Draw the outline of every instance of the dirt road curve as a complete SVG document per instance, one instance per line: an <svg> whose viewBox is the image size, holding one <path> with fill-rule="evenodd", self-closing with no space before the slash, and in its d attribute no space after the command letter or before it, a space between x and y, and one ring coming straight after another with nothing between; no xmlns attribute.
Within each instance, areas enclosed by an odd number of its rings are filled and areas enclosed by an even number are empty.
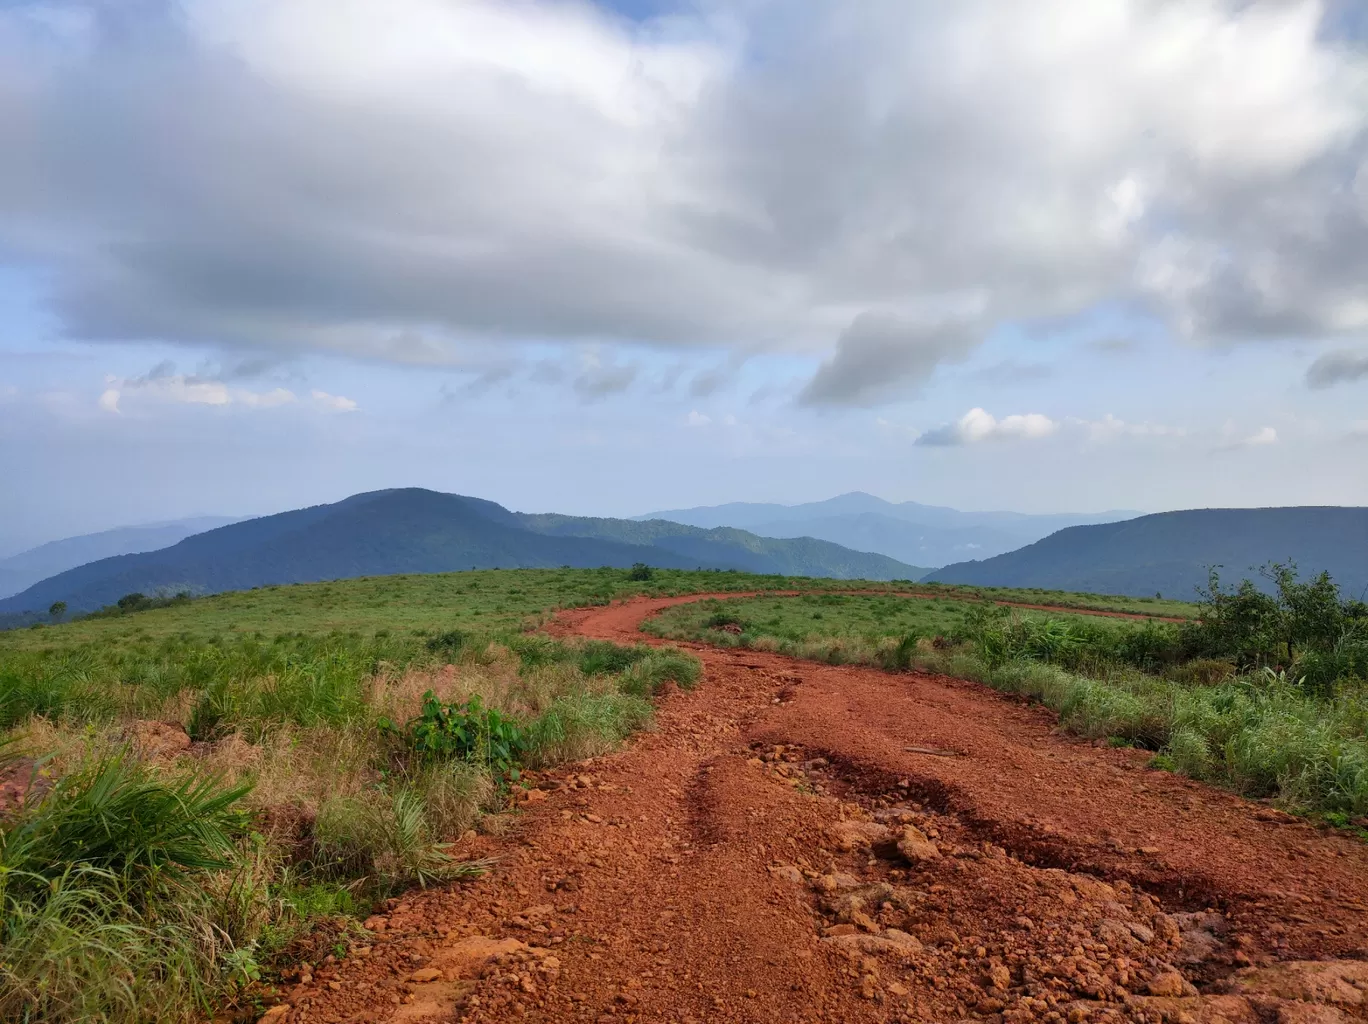
<svg viewBox="0 0 1368 1024"><path fill-rule="evenodd" d="M1147 769L1139 753L1092 747L1054 732L1050 715L972 684L944 678L822 666L764 654L696 648L706 667L700 687L662 699L657 728L618 753L546 778L509 835L467 841L461 853L501 855L498 870L476 883L408 896L371 924L383 929L370 949L319 969L271 1014L274 1021L639 1021L643 1022L1134 1021L1182 1024L1323 1024L1368 1019L1368 848L1207 787ZM565 612L552 631L632 642L643 617L681 598Z"/></svg>

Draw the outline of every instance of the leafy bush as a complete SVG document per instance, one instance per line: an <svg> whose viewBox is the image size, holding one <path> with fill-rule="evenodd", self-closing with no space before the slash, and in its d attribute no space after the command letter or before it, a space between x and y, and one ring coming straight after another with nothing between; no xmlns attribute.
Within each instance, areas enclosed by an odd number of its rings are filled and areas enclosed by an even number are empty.
<svg viewBox="0 0 1368 1024"><path fill-rule="evenodd" d="M893 644L880 646L878 650L878 662L880 667L887 671L905 671L911 667L918 652L918 643L921 638L916 633L909 633L896 640Z"/></svg>
<svg viewBox="0 0 1368 1024"><path fill-rule="evenodd" d="M430 690L425 694L421 714L407 728L408 744L422 758L432 760L458 758L483 765L496 777L517 777L517 766L526 744L525 731L516 720L495 708L486 707L477 693L461 704L444 704Z"/></svg>
<svg viewBox="0 0 1368 1024"><path fill-rule="evenodd" d="M1273 588L1273 594L1261 592L1248 578L1232 591L1222 587L1217 569L1210 570L1208 583L1202 594L1200 619L1184 629L1185 640L1194 655L1230 659L1242 668L1305 665L1299 675L1318 691L1328 695L1338 680L1368 676L1368 609L1359 601L1344 600L1327 572L1305 581L1298 580L1295 564L1270 563L1260 571Z"/></svg>
<svg viewBox="0 0 1368 1024"><path fill-rule="evenodd" d="M633 581L649 581L655 578L655 572L647 563L637 562L632 565L627 576L628 580Z"/></svg>
<svg viewBox="0 0 1368 1024"><path fill-rule="evenodd" d="M189 872L222 870L231 864L237 840L245 833L247 820L238 805L250 786L223 788L216 777L190 775L176 781L154 775L125 750L92 766L60 778L33 813L22 814L0 834L0 867L18 889L46 885L68 873L74 863L103 872L140 888L153 876L176 878Z"/></svg>

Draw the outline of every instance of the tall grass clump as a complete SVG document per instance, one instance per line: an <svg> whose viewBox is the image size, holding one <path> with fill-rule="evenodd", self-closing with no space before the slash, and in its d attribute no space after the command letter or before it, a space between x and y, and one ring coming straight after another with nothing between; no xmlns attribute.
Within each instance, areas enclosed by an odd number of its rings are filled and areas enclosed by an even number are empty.
<svg viewBox="0 0 1368 1024"><path fill-rule="evenodd" d="M314 827L314 865L323 875L371 882L384 895L414 884L425 887L433 882L479 874L483 866L457 860L450 854L450 845L438 838L422 795L404 786L387 793L378 791L328 801L320 811Z"/></svg>
<svg viewBox="0 0 1368 1024"><path fill-rule="evenodd" d="M200 1015L233 987L226 954L253 937L235 930L214 899L211 881L233 871L246 836L246 819L240 808L244 787L225 788L210 776L159 777L123 750L96 760L57 780L51 789L13 813L0 838L0 1019L53 1021L182 1021Z"/></svg>
<svg viewBox="0 0 1368 1024"><path fill-rule="evenodd" d="M619 686L623 693L644 697L655 695L666 685L672 683L682 689L692 689L696 684L701 673L701 663L693 656L673 648L657 649L646 648L646 653L635 660L622 671Z"/></svg>
<svg viewBox="0 0 1368 1024"><path fill-rule="evenodd" d="M649 726L654 715L651 702L631 690L617 693L582 693L558 698L528 729L527 758L531 767L541 767L600 755L613 749L630 735Z"/></svg>

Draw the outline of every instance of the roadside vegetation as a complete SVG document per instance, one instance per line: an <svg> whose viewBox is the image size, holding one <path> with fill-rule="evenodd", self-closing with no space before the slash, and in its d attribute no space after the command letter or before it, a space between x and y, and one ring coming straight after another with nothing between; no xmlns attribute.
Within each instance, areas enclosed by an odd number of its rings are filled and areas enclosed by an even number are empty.
<svg viewBox="0 0 1368 1024"><path fill-rule="evenodd" d="M927 596L962 599L969 598L1018 604L1036 604L1056 608L1111 612L1166 618L1195 618L1199 611L1194 595L1185 595L1189 599L1181 600L1174 596L1133 597L1029 588L988 587L931 583L919 583L912 589Z"/></svg>
<svg viewBox="0 0 1368 1024"><path fill-rule="evenodd" d="M955 630L968 608L988 622L1003 621L977 590L703 571L682 573L639 565L627 570L512 570L358 579L199 597L134 594L92 615L53 605L45 622L0 634L0 1020L186 1022L225 1009L250 1016L260 986L294 964L342 954L373 906L405 888L470 877L488 866L461 853L472 832L497 831L516 813L518 791L543 768L604 753L651 722L654 696L664 685L692 686L700 672L696 658L676 650L556 640L530 632L559 608L602 604L636 595L798 591L824 611L863 608L852 631L897 627L870 650ZM1064 604L1070 595L1031 594L1028 602ZM862 641L853 633L843 641L852 653ZM808 642L794 625L789 643Z"/></svg>
<svg viewBox="0 0 1368 1024"><path fill-rule="evenodd" d="M190 600L9 636L25 643L0 643L0 907L0 1019L36 1021L189 1022L229 1007L250 1016L258 986L292 963L346 952L346 939L378 902L406 888L481 874L488 865L461 855L462 839L510 822L529 772L607 752L652 721L654 695L665 685L693 686L699 662L678 650L559 640L496 627L520 620L529 606L507 584L495 597L427 612L433 621L488 621L492 629L335 630L322 627L330 610L324 600L280 631L223 629L223 615L262 625L270 617L242 594L220 604ZM381 581L368 581L363 601L380 600Z"/></svg>
<svg viewBox="0 0 1368 1024"><path fill-rule="evenodd" d="M831 594L706 601L668 609L642 627L656 636L773 651L832 664L863 664L896 671L915 669L971 679L1046 703L1076 734L1154 750L1154 766L1224 785L1248 796L1275 799L1289 809L1316 813L1339 825L1368 826L1368 606L1343 596L1328 575L1300 581L1293 566L1271 565L1265 569L1269 594L1246 582L1227 588L1213 571L1191 622L1135 621L1011 608L980 602Z"/></svg>
<svg viewBox="0 0 1368 1024"><path fill-rule="evenodd" d="M269 634L290 630L310 632L419 632L455 628L487 632L536 626L557 609L602 604L639 595L659 597L712 592L910 593L950 600L973 599L998 600L1175 617L1195 616L1196 605L1178 601L916 583L910 580L876 581L794 577L708 570L668 570L641 565L626 569L531 569L386 576L269 587L207 596L131 594L102 610L82 615L54 605L44 621L22 620L23 629L0 629L0 653L19 649L67 647L89 641L122 643L130 636Z"/></svg>

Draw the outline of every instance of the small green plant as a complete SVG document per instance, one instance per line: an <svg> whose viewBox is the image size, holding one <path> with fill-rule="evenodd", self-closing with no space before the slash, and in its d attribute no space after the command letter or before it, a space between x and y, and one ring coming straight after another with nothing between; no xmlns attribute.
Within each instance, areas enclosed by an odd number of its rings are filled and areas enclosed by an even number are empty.
<svg viewBox="0 0 1368 1024"><path fill-rule="evenodd" d="M632 565L628 574L628 579L635 582L642 581L649 581L655 578L655 572L647 563L637 562Z"/></svg>
<svg viewBox="0 0 1368 1024"><path fill-rule="evenodd" d="M459 705L441 702L431 690L425 694L421 714L409 725L408 736L411 747L421 758L433 760L460 759L484 764L493 776L517 780L519 773L517 767L526 744L526 732L516 719L494 708L486 708L478 693Z"/></svg>
<svg viewBox="0 0 1368 1024"><path fill-rule="evenodd" d="M889 646L880 647L878 653L878 664L887 671L906 671L911 667L918 650L918 642L920 638L916 633L908 633L898 639L896 643Z"/></svg>
<svg viewBox="0 0 1368 1024"><path fill-rule="evenodd" d="M629 647L621 646L608 641L590 640L582 646L579 661L579 668L582 674L587 677L606 674L610 675L622 673L635 663L647 657L650 653L650 648L642 644Z"/></svg>
<svg viewBox="0 0 1368 1024"><path fill-rule="evenodd" d="M425 646L428 651L437 654L443 655L449 658L456 658L471 640L470 635L463 630L451 629L443 632L427 640Z"/></svg>
<svg viewBox="0 0 1368 1024"><path fill-rule="evenodd" d="M458 862L449 855L449 845L435 837L429 824L421 796L401 787L388 794L373 790L354 797L337 797L323 804L314 827L315 868L325 875L368 879L384 893L415 883L424 887L434 881L481 874L487 866L480 862Z"/></svg>

